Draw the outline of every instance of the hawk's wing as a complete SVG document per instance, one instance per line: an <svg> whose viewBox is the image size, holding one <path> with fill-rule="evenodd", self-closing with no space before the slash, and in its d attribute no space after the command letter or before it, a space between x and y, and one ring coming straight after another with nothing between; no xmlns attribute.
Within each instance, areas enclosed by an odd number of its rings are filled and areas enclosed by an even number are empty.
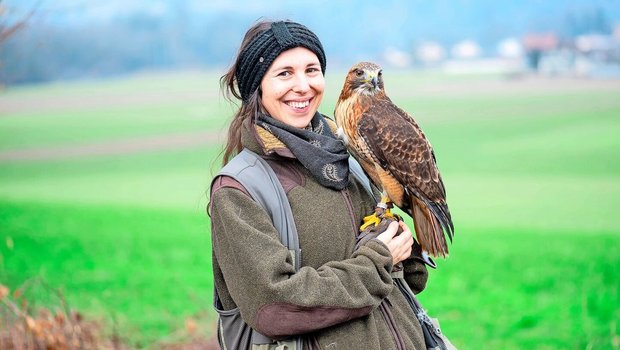
<svg viewBox="0 0 620 350"><path fill-rule="evenodd" d="M379 165L404 187L410 201L404 201L402 209L406 211L413 217L420 243L434 255L440 254L445 256L448 252L446 243L441 227L445 230L451 240L454 233L454 227L448 206L446 202L446 191L430 144L415 121L404 111L396 106L388 99L381 99L374 102L364 113L358 123L358 132L375 159L379 160Z"/></svg>
<svg viewBox="0 0 620 350"><path fill-rule="evenodd" d="M446 195L444 185L436 165L435 157L431 146L420 129L406 112L396 106L389 100L378 100L363 114L358 124L358 132L365 142L367 147L379 161L382 168L388 171L405 187L410 191L415 191L421 199L436 201L445 201Z"/></svg>

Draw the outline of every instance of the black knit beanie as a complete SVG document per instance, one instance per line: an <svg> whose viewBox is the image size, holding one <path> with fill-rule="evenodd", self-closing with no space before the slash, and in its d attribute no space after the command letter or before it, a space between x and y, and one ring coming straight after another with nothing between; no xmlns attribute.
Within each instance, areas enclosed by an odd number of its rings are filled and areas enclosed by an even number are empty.
<svg viewBox="0 0 620 350"><path fill-rule="evenodd" d="M297 47L304 47L316 54L319 60L324 75L326 67L326 57L321 43L316 35L306 27L298 23L286 21L279 21L271 24L271 28L260 34L240 53L239 61L236 70L236 76L237 84L243 100L247 101L252 94L260 85L263 77L274 60L284 51Z"/></svg>

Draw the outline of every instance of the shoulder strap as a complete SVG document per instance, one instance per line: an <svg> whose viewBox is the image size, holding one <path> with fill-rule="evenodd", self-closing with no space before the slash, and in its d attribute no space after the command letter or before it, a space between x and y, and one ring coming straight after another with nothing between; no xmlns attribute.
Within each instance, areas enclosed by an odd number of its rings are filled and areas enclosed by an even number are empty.
<svg viewBox="0 0 620 350"><path fill-rule="evenodd" d="M234 178L245 188L255 201L259 203L267 212L271 218L274 225L280 235L280 240L283 245L287 246L293 257L294 264L297 271L301 265L301 255L299 244L298 236L290 205L285 192L273 169L269 166L265 160L254 152L244 149L236 156L219 172L217 176L225 175Z"/></svg>
<svg viewBox="0 0 620 350"><path fill-rule="evenodd" d="M363 185L365 189L371 197L377 199L375 195L372 190L371 183L360 164L354 158L350 156L349 159L349 169L352 175Z"/></svg>
<svg viewBox="0 0 620 350"><path fill-rule="evenodd" d="M301 267L301 253L298 236L291 209L286 193L275 173L266 161L254 152L244 149L236 156L215 176L213 182L218 177L223 175L231 177L240 183L257 203L258 203L266 210L279 234L281 243L289 249L296 271ZM251 336L252 343L261 344L274 344L273 340L253 330ZM301 337L296 337L287 343L289 349L303 350L303 341ZM214 306L219 307L221 303L216 289L214 287Z"/></svg>

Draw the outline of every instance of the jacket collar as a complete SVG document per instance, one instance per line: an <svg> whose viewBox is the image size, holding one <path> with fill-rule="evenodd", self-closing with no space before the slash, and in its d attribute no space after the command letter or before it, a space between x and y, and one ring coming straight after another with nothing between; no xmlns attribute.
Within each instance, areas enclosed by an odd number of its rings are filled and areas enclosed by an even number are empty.
<svg viewBox="0 0 620 350"><path fill-rule="evenodd" d="M258 154L267 155L265 156L278 155L287 158L295 158L291 151L280 141L272 134L265 129L255 124L253 120L246 120L243 124L241 132L241 142L243 147Z"/></svg>
<svg viewBox="0 0 620 350"><path fill-rule="evenodd" d="M262 154L268 156L277 155L286 158L296 159L296 158L288 148L278 139L272 134L264 128L255 124L253 120L249 119L243 123L241 133L241 140L242 146L258 154ZM330 118L324 117L327 123L334 134L336 134L337 125Z"/></svg>

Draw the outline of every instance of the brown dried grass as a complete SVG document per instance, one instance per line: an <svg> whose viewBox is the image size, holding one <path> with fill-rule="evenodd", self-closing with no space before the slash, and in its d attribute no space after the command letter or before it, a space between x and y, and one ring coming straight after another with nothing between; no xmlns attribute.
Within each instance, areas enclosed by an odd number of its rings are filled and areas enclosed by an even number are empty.
<svg viewBox="0 0 620 350"><path fill-rule="evenodd" d="M38 278L26 282L19 288L12 292L5 286L0 284L0 349L5 350L126 350L133 348L125 342L115 329L111 333L103 322L85 318L81 313L70 309L61 292L48 286ZM187 319L184 328L169 336L167 340L160 341L148 348L155 350L217 350L219 346L215 337L208 338L202 335L202 330L214 327L194 319ZM56 297L58 305L50 307L40 307L35 310L29 305L24 293L36 285L41 286L48 292Z"/></svg>

